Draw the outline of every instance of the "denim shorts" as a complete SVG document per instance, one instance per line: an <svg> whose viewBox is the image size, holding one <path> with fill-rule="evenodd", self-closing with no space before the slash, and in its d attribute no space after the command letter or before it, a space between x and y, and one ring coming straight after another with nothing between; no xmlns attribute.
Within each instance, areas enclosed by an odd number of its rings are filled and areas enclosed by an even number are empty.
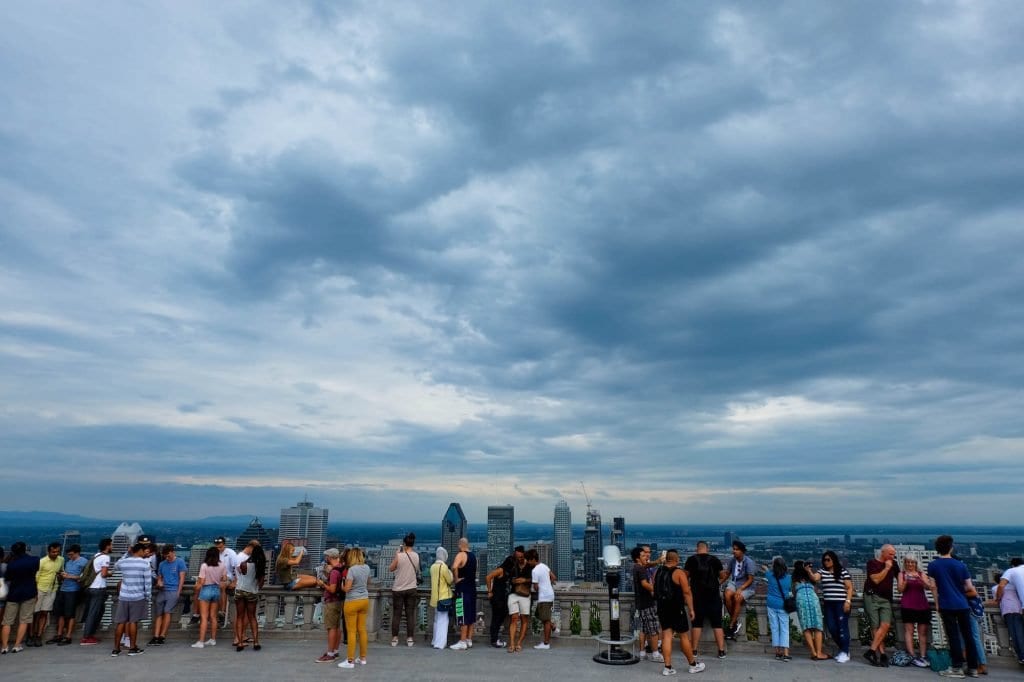
<svg viewBox="0 0 1024 682"><path fill-rule="evenodd" d="M199 601L216 602L220 600L220 587L216 585L204 585L201 589L198 597Z"/></svg>

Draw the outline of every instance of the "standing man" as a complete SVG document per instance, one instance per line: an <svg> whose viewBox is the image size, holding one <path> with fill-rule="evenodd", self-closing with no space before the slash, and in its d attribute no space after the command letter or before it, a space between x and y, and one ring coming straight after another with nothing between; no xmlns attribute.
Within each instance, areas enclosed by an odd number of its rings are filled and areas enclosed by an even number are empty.
<svg viewBox="0 0 1024 682"><path fill-rule="evenodd" d="M490 628L490 638L491 646L495 648L502 648L507 644L500 639L500 630L509 616L508 601L510 575L514 564L525 561L525 549L521 545L515 547L513 554L506 557L503 563L485 576L487 592L491 607L492 617Z"/></svg>
<svg viewBox="0 0 1024 682"><path fill-rule="evenodd" d="M977 589L973 586L966 564L952 557L954 541L950 535L942 535L935 540L935 549L939 556L928 564L927 572L933 583L933 592L936 604L948 641L952 667L938 673L943 677L961 678L965 676L963 669L965 659L964 648L966 648L966 676L978 677L979 655L970 623L971 615L968 598L977 596Z"/></svg>
<svg viewBox="0 0 1024 682"><path fill-rule="evenodd" d="M86 574L94 576L87 585L83 585L86 589L88 604L84 622L83 635L80 645L85 646L98 644L99 640L95 637L103 614L106 598L107 577L109 573L110 559L109 555L112 545L112 538L105 538L100 541L97 552L90 561L91 566L87 567Z"/></svg>
<svg viewBox="0 0 1024 682"><path fill-rule="evenodd" d="M47 548L47 556L39 560L39 568L36 574L37 597L35 605L34 621L32 634L28 639L27 645L35 647L43 646L42 638L47 627L49 613L53 610L59 585L59 577L64 567L64 559L60 554L61 542L51 542ZM47 644L56 644L60 639L59 635L47 641Z"/></svg>
<svg viewBox="0 0 1024 682"><path fill-rule="evenodd" d="M122 578L120 584L118 601L114 619L116 625L115 636L115 644L111 656L116 657L120 655L122 635L127 634L129 641L129 656L141 655L145 651L137 647L138 622L146 617L146 606L152 594L152 575L147 546L137 542L131 549L130 553L116 562L115 568L120 570Z"/></svg>
<svg viewBox="0 0 1024 682"><path fill-rule="evenodd" d="M664 565L657 570L654 582L659 622L662 629L662 654L664 658L664 668L662 672L664 676L675 675L676 671L672 666L672 655L674 634L679 634L681 649L687 660L690 673L701 673L705 668L705 663L696 661L690 639L687 634L689 627L687 623L688 618L692 620L695 614L692 594L686 573L679 566L678 550L671 549L666 552Z"/></svg>
<svg viewBox="0 0 1024 682"><path fill-rule="evenodd" d="M732 545L733 558L729 561L725 577L725 605L729 613L731 626L728 638L735 640L744 627L740 616L744 614L744 604L755 595L754 580L757 570L756 564L746 554L745 544L739 540L733 540Z"/></svg>
<svg viewBox="0 0 1024 682"><path fill-rule="evenodd" d="M529 626L531 599L532 570L525 558L525 553L515 552L517 559L510 568L509 574L510 593L508 599L508 609L510 616L510 622L508 650L511 654L521 650Z"/></svg>
<svg viewBox="0 0 1024 682"><path fill-rule="evenodd" d="M214 539L214 545L218 550L221 565L225 566L227 586L221 592L218 616L220 628L226 628L228 621L227 613L229 595L233 600L237 579L238 558L235 551L226 545L226 539L223 535Z"/></svg>
<svg viewBox="0 0 1024 682"><path fill-rule="evenodd" d="M631 550L631 557L633 561L632 574L635 598L635 618L639 633L640 660L644 660L649 656L652 661L663 662L663 657L659 651L654 650L654 641L660 643L661 631L658 619L653 583L650 579L646 567L650 554L650 550L638 545Z"/></svg>
<svg viewBox="0 0 1024 682"><path fill-rule="evenodd" d="M695 615L690 629L693 651L697 653L704 622L708 621L713 630L718 650L718 659L726 658L724 631L722 621L722 613L721 582L725 573L723 565L716 556L709 554L709 547L706 541L700 540L696 546L696 553L687 559L684 569L688 576L693 593Z"/></svg>
<svg viewBox="0 0 1024 682"><path fill-rule="evenodd" d="M154 601L154 637L147 643L151 646L163 645L170 625L171 616L179 601L187 570L186 562L176 556L175 545L166 543L161 550L161 559L157 569L156 595Z"/></svg>
<svg viewBox="0 0 1024 682"><path fill-rule="evenodd" d="M61 582L54 608L54 612L57 618L57 631L54 639L59 646L71 644L71 636L74 629L76 612L81 596L85 589L79 581L88 560L81 556L81 549L78 544L74 544L69 547L63 570L60 575Z"/></svg>
<svg viewBox="0 0 1024 682"><path fill-rule="evenodd" d="M27 546L25 542L19 541L12 544L10 553L7 557L5 577L9 587L0 634L0 645L4 652L8 651L9 638L12 627L17 625L12 653L22 652L26 635L31 636L29 628L32 623L38 591L36 580L40 559L27 553Z"/></svg>
<svg viewBox="0 0 1024 682"><path fill-rule="evenodd" d="M460 629L460 641L449 648L457 650L464 650L472 647L472 634L476 619L476 595L477 561L475 556L470 550L468 538L459 538L459 551L454 560L452 566L455 584L456 611L457 625ZM459 611L460 607L459 600L461 600L461 615Z"/></svg>
<svg viewBox="0 0 1024 682"><path fill-rule="evenodd" d="M531 549L525 553L526 559L531 568L531 577L533 588L537 595L536 617L543 623L543 641L534 646L534 649L545 650L550 648L550 640L552 628L552 610L554 599L553 583L556 579L555 575L546 564L539 561L539 555L536 549Z"/></svg>
<svg viewBox="0 0 1024 682"><path fill-rule="evenodd" d="M410 532L403 539L402 544L389 566L389 571L395 574L391 593L392 597L391 644L394 647L398 645L402 614L405 614L406 623L407 647L413 647L414 642L416 608L419 598L417 587L421 571L419 554L414 550L416 535Z"/></svg>
<svg viewBox="0 0 1024 682"><path fill-rule="evenodd" d="M888 657L885 652L885 639L890 629L893 618L892 598L894 582L897 578L900 570L898 564L895 560L896 554L895 548L890 543L881 547L878 558L869 560L866 567L867 578L865 582L863 597L865 609L873 635L871 645L863 655L873 666L888 667Z"/></svg>

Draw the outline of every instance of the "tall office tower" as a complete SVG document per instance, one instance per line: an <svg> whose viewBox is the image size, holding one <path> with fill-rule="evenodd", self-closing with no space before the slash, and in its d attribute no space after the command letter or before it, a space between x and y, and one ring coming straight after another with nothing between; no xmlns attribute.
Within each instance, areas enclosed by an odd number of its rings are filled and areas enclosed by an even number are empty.
<svg viewBox="0 0 1024 682"><path fill-rule="evenodd" d="M263 527L258 517L254 517L243 531L238 536L235 543L235 550L240 551L247 546L250 541L257 540L265 550L271 547L273 543L273 538Z"/></svg>
<svg viewBox="0 0 1024 682"><path fill-rule="evenodd" d="M209 547L213 546L212 543L203 543L195 545L190 548L189 557L187 563L188 578L194 580L197 578L202 564L205 558L205 554ZM268 570L268 580L273 573L271 570Z"/></svg>
<svg viewBox="0 0 1024 682"><path fill-rule="evenodd" d="M599 510L588 508L584 533L584 580L590 582L602 582L603 578L598 560L602 553L601 539L602 535L601 518Z"/></svg>
<svg viewBox="0 0 1024 682"><path fill-rule="evenodd" d="M619 549L623 562L620 571L620 592L628 592L632 591L632 571L629 570L631 562L627 554L626 545L626 539L625 522L624 517L618 516L613 518L613 523L610 535L610 544L615 545Z"/></svg>
<svg viewBox="0 0 1024 682"><path fill-rule="evenodd" d="M388 570L392 561L397 555L402 543L402 539L391 539L388 544L381 547L377 554L377 563L375 575L376 579L386 588L392 588L394 581L394 573Z"/></svg>
<svg viewBox="0 0 1024 682"><path fill-rule="evenodd" d="M328 510L315 507L307 498L293 507L281 509L278 539L279 543L289 541L298 546L305 546L306 552L299 566L305 568L310 568L320 563L325 547L326 531L328 523Z"/></svg>
<svg viewBox="0 0 1024 682"><path fill-rule="evenodd" d="M553 559L554 563L553 569L559 580L572 581L576 578L573 561L571 511L565 499L558 501L554 509L554 538L553 547L554 555Z"/></svg>
<svg viewBox="0 0 1024 682"><path fill-rule="evenodd" d="M554 570L552 565L553 557L553 546L551 542L543 541L538 541L531 544L527 549L535 549L538 553L539 561ZM564 578L555 571L558 580L571 580L571 577L568 576Z"/></svg>
<svg viewBox="0 0 1024 682"><path fill-rule="evenodd" d="M734 535L732 531L726 531L723 536L724 548L727 550L731 548L732 543L734 539Z"/></svg>
<svg viewBox="0 0 1024 682"><path fill-rule="evenodd" d="M487 537L487 560L486 564L488 572L495 569L505 558L511 554L514 544L514 507L510 505L502 506L488 506Z"/></svg>
<svg viewBox="0 0 1024 682"><path fill-rule="evenodd" d="M139 535L143 534L143 530L139 524L134 522L130 524L126 522L122 522L112 534L112 547L110 556L113 562L121 558L134 544Z"/></svg>
<svg viewBox="0 0 1024 682"><path fill-rule="evenodd" d="M81 544L81 533L77 530L66 530L62 537L62 554L66 554L68 547L75 544ZM83 553L87 552L83 547Z"/></svg>
<svg viewBox="0 0 1024 682"><path fill-rule="evenodd" d="M489 573L488 568L488 562L489 552L486 548L475 551L477 562L477 581L478 585L486 585L486 575Z"/></svg>
<svg viewBox="0 0 1024 682"><path fill-rule="evenodd" d="M455 555L458 551L458 543L459 539L466 536L467 526L467 521L460 504L456 502L451 502L441 522L441 545L448 551L449 557L449 562L453 560Z"/></svg>

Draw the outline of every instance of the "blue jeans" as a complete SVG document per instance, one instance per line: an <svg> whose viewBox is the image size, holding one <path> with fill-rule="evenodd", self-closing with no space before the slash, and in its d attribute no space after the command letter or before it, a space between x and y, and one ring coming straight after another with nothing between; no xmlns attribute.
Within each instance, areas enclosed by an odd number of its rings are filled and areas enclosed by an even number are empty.
<svg viewBox="0 0 1024 682"><path fill-rule="evenodd" d="M1018 661L1024 661L1024 616L1020 613L1009 613L1002 616L1007 627L1014 652Z"/></svg>
<svg viewBox="0 0 1024 682"><path fill-rule="evenodd" d="M971 630L977 652L979 665L987 665L987 660L981 636L981 629L977 618L972 615L970 619Z"/></svg>
<svg viewBox="0 0 1024 682"><path fill-rule="evenodd" d="M850 643L849 622L849 614L844 611L844 602L840 601L824 601L826 627L832 639L837 645L842 653L849 654Z"/></svg>
<svg viewBox="0 0 1024 682"><path fill-rule="evenodd" d="M87 589L88 603L83 630L83 637L89 637L94 636L100 624L106 599L106 589Z"/></svg>
<svg viewBox="0 0 1024 682"><path fill-rule="evenodd" d="M978 652L971 629L971 623L974 619L968 609L958 610L942 609L940 614L944 629L946 633L953 668L962 668L964 664L966 647L966 661L968 669L978 669Z"/></svg>
<svg viewBox="0 0 1024 682"><path fill-rule="evenodd" d="M769 624L771 629L772 641L773 647L785 648L789 648L790 638L790 621L789 614L782 609L767 608Z"/></svg>

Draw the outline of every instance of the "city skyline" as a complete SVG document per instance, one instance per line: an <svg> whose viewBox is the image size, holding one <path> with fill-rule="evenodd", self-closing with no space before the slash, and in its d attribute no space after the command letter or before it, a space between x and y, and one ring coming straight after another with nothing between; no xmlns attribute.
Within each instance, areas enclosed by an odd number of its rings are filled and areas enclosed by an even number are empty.
<svg viewBox="0 0 1024 682"><path fill-rule="evenodd" d="M307 494L338 518L393 522L438 518L452 498L477 520L490 504L513 503L521 520L547 523L555 501L564 497L582 514L581 478L597 508L635 522L793 522L884 523L896 513L927 523L994 523L1024 516L1020 463L1024 458L1024 296L1022 91L1024 4L991 2L578 4L441 4L219 3L54 3L0 4L0 108L0 433L8 507L85 513L117 503L119 516L194 519L244 511L268 519Z"/></svg>

